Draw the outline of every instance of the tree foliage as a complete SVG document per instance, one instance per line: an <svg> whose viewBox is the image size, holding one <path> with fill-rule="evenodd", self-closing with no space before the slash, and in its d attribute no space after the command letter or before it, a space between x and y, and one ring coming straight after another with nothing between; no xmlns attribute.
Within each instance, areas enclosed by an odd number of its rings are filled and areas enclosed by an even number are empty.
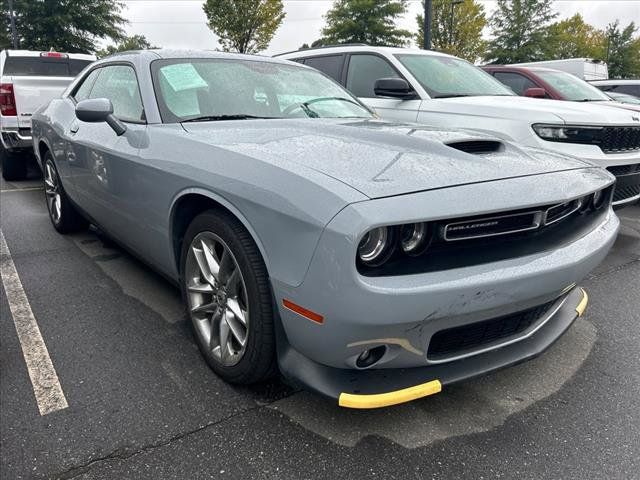
<svg viewBox="0 0 640 480"><path fill-rule="evenodd" d="M121 39L124 34L122 26L127 22L120 14L124 4L118 0L14 0L15 20L19 43L19 48L33 50L51 50L70 52L95 52L98 39ZM9 38L9 25L8 2L3 1L2 8L4 37Z"/></svg>
<svg viewBox="0 0 640 480"><path fill-rule="evenodd" d="M114 45L110 45L103 49L96 52L96 55L100 58L119 52L134 50L138 50L159 48L150 44L144 35L132 35L125 38L118 42Z"/></svg>
<svg viewBox="0 0 640 480"><path fill-rule="evenodd" d="M485 59L495 63L513 63L535 61L544 59L544 45L548 31L549 23L558 15L551 9L551 0L497 0L497 7L489 22L492 29L493 39L489 42L488 49Z"/></svg>
<svg viewBox="0 0 640 480"><path fill-rule="evenodd" d="M4 28L3 24L1 29L0 30L0 50L11 48L11 40L8 28Z"/></svg>
<svg viewBox="0 0 640 480"><path fill-rule="evenodd" d="M454 3L450 0L433 0L432 31L432 49L448 53L474 62L483 56L487 44L482 38L482 32L487 23L484 7L475 0L465 0L458 4ZM416 18L418 26L418 32L416 36L416 40L421 49L424 44L424 16L420 13Z"/></svg>
<svg viewBox="0 0 640 480"><path fill-rule="evenodd" d="M608 42L607 49L608 53L607 58L608 70L610 78L636 78L640 77L640 36L633 38L638 29L633 21L622 30L617 20L607 27L605 34Z"/></svg>
<svg viewBox="0 0 640 480"><path fill-rule="evenodd" d="M208 26L219 38L219 43L224 51L233 51L243 53L257 53L267 48L276 31L281 24L285 16L282 0L206 0L204 4L203 9L208 20Z"/></svg>
<svg viewBox="0 0 640 480"><path fill-rule="evenodd" d="M324 44L363 43L378 46L405 46L413 35L407 30L397 28L394 21L406 13L407 5L406 0L336 0L325 16L326 24L322 32L323 37L320 41Z"/></svg>
<svg viewBox="0 0 640 480"><path fill-rule="evenodd" d="M605 33L586 23L579 13L572 17L552 24L548 28L548 33L547 38L543 45L543 49L545 53L545 59L581 58L582 57L605 60L605 48L606 38Z"/></svg>

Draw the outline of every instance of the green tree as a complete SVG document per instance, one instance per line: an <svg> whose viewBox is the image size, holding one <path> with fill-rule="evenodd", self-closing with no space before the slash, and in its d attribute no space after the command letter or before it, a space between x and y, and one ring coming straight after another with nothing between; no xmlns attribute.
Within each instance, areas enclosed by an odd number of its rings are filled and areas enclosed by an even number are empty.
<svg viewBox="0 0 640 480"><path fill-rule="evenodd" d="M159 48L150 44L144 35L134 35L126 37L114 45L110 45L103 49L96 52L96 55L100 58L119 52L133 50L138 50Z"/></svg>
<svg viewBox="0 0 640 480"><path fill-rule="evenodd" d="M326 24L322 31L323 38L321 40L325 44L360 43L379 46L405 46L413 35L407 30L396 28L395 20L406 13L407 5L406 0L336 0L325 16Z"/></svg>
<svg viewBox="0 0 640 480"><path fill-rule="evenodd" d="M243 53L257 53L267 48L276 31L281 24L285 16L282 0L206 0L204 4L203 9L208 20L208 26L219 38L219 42L224 51L233 51Z"/></svg>
<svg viewBox="0 0 640 480"><path fill-rule="evenodd" d="M623 29L620 28L619 21L617 20L607 27L605 35L607 39L607 58L609 78L636 78L640 77L640 37L633 37L638 29L633 21Z"/></svg>
<svg viewBox="0 0 640 480"><path fill-rule="evenodd" d="M53 50L69 52L95 52L98 39L121 39L124 34L122 27L127 21L119 14L125 4L118 0L14 0L15 20L19 43L19 48L34 50ZM8 2L3 1L2 9L4 31L8 32Z"/></svg>
<svg viewBox="0 0 640 480"><path fill-rule="evenodd" d="M544 58L544 49L549 23L558 15L551 9L551 0L497 0L497 7L490 20L493 38L489 43L485 60L497 63L512 63L536 61Z"/></svg>
<svg viewBox="0 0 640 480"><path fill-rule="evenodd" d="M545 59L581 58L579 57L594 58L604 60L606 53L606 36L604 32L586 23L579 13L572 17L555 23L549 26L547 39L543 47Z"/></svg>
<svg viewBox="0 0 640 480"><path fill-rule="evenodd" d="M433 0L432 33L432 49L444 52L475 62L484 54L486 43L482 38L482 31L487 23L484 7L475 0L464 0L459 3L448 0ZM421 48L424 44L424 16L420 13L416 18L418 25L418 31L416 38L418 44Z"/></svg>
<svg viewBox="0 0 640 480"><path fill-rule="evenodd" d="M11 48L11 42L10 35L7 28L6 29L3 23L1 30L0 28L0 50L4 49Z"/></svg>

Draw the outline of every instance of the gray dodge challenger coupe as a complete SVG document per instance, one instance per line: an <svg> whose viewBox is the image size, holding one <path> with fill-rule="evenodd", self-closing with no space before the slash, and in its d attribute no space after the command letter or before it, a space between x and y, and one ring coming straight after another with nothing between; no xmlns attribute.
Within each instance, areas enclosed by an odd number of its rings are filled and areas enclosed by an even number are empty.
<svg viewBox="0 0 640 480"><path fill-rule="evenodd" d="M56 99L33 115L33 141L44 176L46 202L53 226L62 234L86 228L90 222L180 286L197 343L212 369L229 382L251 384L280 371L288 380L332 398L344 407L369 408L391 405L437 393L445 385L532 358L550 346L586 309L587 295L577 284L605 257L615 238L620 223L610 207L614 178L604 170L574 158L526 148L475 133L384 122L330 78L308 67L277 59L219 53L158 50L117 54L92 64Z"/></svg>

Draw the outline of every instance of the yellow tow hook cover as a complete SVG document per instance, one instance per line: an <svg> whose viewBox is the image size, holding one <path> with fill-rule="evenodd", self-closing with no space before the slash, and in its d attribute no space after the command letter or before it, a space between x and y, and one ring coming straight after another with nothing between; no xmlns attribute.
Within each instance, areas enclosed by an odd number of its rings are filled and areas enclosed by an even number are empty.
<svg viewBox="0 0 640 480"><path fill-rule="evenodd" d="M583 296L581 300L575 309L578 315L578 317L582 317L586 309L588 302L588 296L586 292L582 287L581 289Z"/></svg>
<svg viewBox="0 0 640 480"><path fill-rule="evenodd" d="M433 380L433 381L399 390L385 393L361 395L357 394L341 393L339 397L339 406L348 408L363 409L370 409L390 406L407 402L428 396L438 393L443 389L440 380Z"/></svg>

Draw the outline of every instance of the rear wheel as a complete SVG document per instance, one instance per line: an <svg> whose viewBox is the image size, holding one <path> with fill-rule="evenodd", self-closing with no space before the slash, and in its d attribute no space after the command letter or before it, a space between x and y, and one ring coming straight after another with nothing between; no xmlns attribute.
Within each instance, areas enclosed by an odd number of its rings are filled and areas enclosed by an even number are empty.
<svg viewBox="0 0 640 480"><path fill-rule="evenodd" d="M46 152L44 156L44 186L46 201L50 219L55 229L61 233L71 233L83 230L88 227L88 222L78 211L68 198L60 181L52 156L50 152Z"/></svg>
<svg viewBox="0 0 640 480"><path fill-rule="evenodd" d="M27 175L27 156L20 152L12 152L6 149L2 146L0 150L0 159L2 170L2 175L5 180L10 181L16 181L25 179Z"/></svg>
<svg viewBox="0 0 640 480"><path fill-rule="evenodd" d="M198 345L207 362L216 373L229 382L241 384L249 384L267 379L276 371L272 297L267 271L259 251L252 238L240 222L228 213L211 210L199 215L192 221L184 237L181 257L182 291Z"/></svg>

